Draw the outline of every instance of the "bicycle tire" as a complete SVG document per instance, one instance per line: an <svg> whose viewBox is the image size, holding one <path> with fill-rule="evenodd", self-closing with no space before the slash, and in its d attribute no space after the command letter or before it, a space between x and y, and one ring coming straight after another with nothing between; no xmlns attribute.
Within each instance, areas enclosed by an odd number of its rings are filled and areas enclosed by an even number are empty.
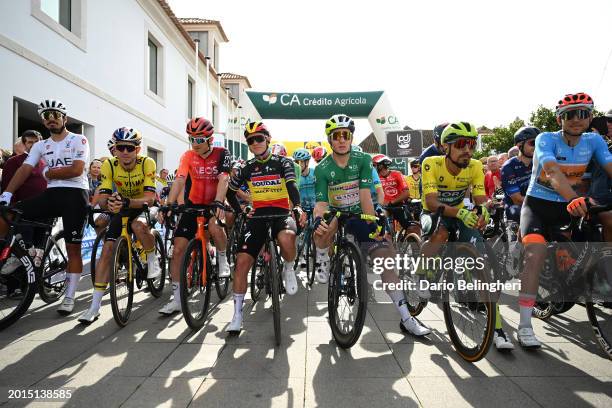
<svg viewBox="0 0 612 408"><path fill-rule="evenodd" d="M306 255L306 268L308 284L311 288L315 280L316 264L316 256L317 252L314 240L311 234L309 234L309 243L306 249L307 250Z"/></svg>
<svg viewBox="0 0 612 408"><path fill-rule="evenodd" d="M254 303L258 301L260 297L262 288L259 287L257 283L258 275L262 274L261 273L261 269L263 266L263 259L259 255L255 261L251 269L250 286L251 298Z"/></svg>
<svg viewBox="0 0 612 408"><path fill-rule="evenodd" d="M97 235L92 247L92 251L90 261L90 275L92 283L92 287L95 287L95 269L97 258L98 249L101 241L104 245L107 228L103 228Z"/></svg>
<svg viewBox="0 0 612 408"><path fill-rule="evenodd" d="M367 296L368 292L367 277L367 272L361 258L361 254L357 246L352 242L347 240L338 247L332 263L332 268L330 276L330 289L328 292L328 307L329 321L333 337L337 344L342 348L346 349L351 347L356 343L360 336L364 326L367 310ZM343 261L346 256L352 261L349 265L354 282L350 282L346 287L350 292L354 290L354 294L359 302L355 316L352 330L345 332L340 326L336 319L337 315L336 308L340 300L341 293L344 289L342 280L344 276L340 273L340 269L344 267Z"/></svg>
<svg viewBox="0 0 612 408"><path fill-rule="evenodd" d="M612 321L609 320L612 318L612 309L608 311L601 310L607 314L606 319L606 327L602 327L597 316L597 310L600 306L592 301L590 302L586 302L586 308L587 314L595 335L596 341L600 346L605 354L612 360L612 330L609 329L612 327Z"/></svg>
<svg viewBox="0 0 612 408"><path fill-rule="evenodd" d="M278 269L278 257L276 245L274 241L270 241L269 244L270 261L268 270L270 279L272 305L274 329L276 345L279 346L281 342L281 330L280 293L280 272Z"/></svg>
<svg viewBox="0 0 612 408"><path fill-rule="evenodd" d="M165 249L164 245L163 240L160 234L157 230L151 230L154 237L155 247L155 251L157 255L161 271L159 276L154 279L147 279L147 285L150 292L155 298L159 298L163 291L165 285L166 269L166 260Z"/></svg>
<svg viewBox="0 0 612 408"><path fill-rule="evenodd" d="M428 301L415 296L416 292L408 290L408 285L404 284L403 287L404 296L407 302L407 306L412 317L413 316L418 316L424 309L427 305ZM406 254L409 247L415 254L418 250L420 254L421 241L420 237L413 233L404 234L404 233L400 235L399 244L402 244L402 249L400 253ZM405 282L415 282L416 274L413 274L413 271L409 271L403 270L401 274L400 279Z"/></svg>
<svg viewBox="0 0 612 408"><path fill-rule="evenodd" d="M575 302L556 302L554 303L553 304L554 313L555 315L559 314L562 314L570 310L575 304Z"/></svg>
<svg viewBox="0 0 612 408"><path fill-rule="evenodd" d="M55 283L51 283L56 273L50 274L49 278L43 278L48 274L47 267L59 270L63 270L65 275L68 261L67 255L58 244L58 241L64 240L64 231L59 231L48 240L41 262L42 267L42 274L38 292L41 299L47 304L54 303L62 297L66 290L66 282L65 278ZM62 254L63 262L56 265L52 265L51 255L54 248Z"/></svg>
<svg viewBox="0 0 612 408"><path fill-rule="evenodd" d="M38 283L36 279L32 282L28 282L26 268L22 265L9 275L0 276L0 286L6 286L7 280L10 277L19 280L20 284L19 288L22 292L22 296L19 303L11 312L5 315L4 313L0 314L0 331L12 325L25 314L32 303L37 290ZM4 295L0 299L0 304L4 302ZM2 308L3 312L6 309Z"/></svg>
<svg viewBox="0 0 612 408"><path fill-rule="evenodd" d="M294 269L296 272L299 271L300 264L299 263L300 256L304 253L305 247L305 242L306 244L305 238L306 230L304 230L302 234L301 234L297 237L297 241L298 245L297 246L296 255L294 263Z"/></svg>
<svg viewBox="0 0 612 408"><path fill-rule="evenodd" d="M532 316L541 320L546 320L551 317L554 313L554 306L552 302L536 302L532 310Z"/></svg>
<svg viewBox="0 0 612 408"><path fill-rule="evenodd" d="M212 272L212 265L208 256L206 258L206 282L202 282L202 273L203 261L202 244L199 239L193 238L188 244L181 263L180 278L181 308L183 316L187 324L192 330L197 331L203 327L207 314L210 302L211 280L209 277L209 271ZM192 293L198 293L203 294L202 298L203 302L201 306L196 308L193 314L189 302Z"/></svg>
<svg viewBox="0 0 612 408"><path fill-rule="evenodd" d="M218 272L218 267L219 263L217 254L217 260L215 268L215 278L214 280L216 293L220 300L224 300L228 293L229 287L230 277L219 277Z"/></svg>
<svg viewBox="0 0 612 408"><path fill-rule="evenodd" d="M129 259L128 244L128 240L123 236L118 237L113 246L113 259L110 283L110 293L111 303L114 320L120 327L124 327L128 323L131 312L133 302L134 286L134 280L135 270L132 271L132 276L129 275L129 264L133 261ZM118 293L121 283L125 283L127 290L127 303L124 309L119 306L120 297ZM119 270L124 268L124 272Z"/></svg>
<svg viewBox="0 0 612 408"><path fill-rule="evenodd" d="M467 309L477 314L481 312L481 305L484 306L486 313L486 321L481 341L477 342L472 346L465 344L459 332L467 332L463 328L459 328L453 318L453 307L449 301L450 295L449 291L445 289L443 307L443 312L446 326L452 343L457 353L465 360L469 362L475 362L480 360L485 357L492 343L495 325L496 311L496 303L489 299L487 292L481 291L479 302L469 302L467 308L465 307L464 302L457 302L463 309ZM456 249L455 257L459 257L462 251L466 251L464 258L471 258L475 259L478 255L473 249L465 246L458 246ZM476 274L476 279L482 282L489 282L491 274L489 269L485 264L485 268L480 272L470 271ZM455 282L456 275L453 271L449 271L445 282ZM474 318L468 318L467 321L474 322Z"/></svg>

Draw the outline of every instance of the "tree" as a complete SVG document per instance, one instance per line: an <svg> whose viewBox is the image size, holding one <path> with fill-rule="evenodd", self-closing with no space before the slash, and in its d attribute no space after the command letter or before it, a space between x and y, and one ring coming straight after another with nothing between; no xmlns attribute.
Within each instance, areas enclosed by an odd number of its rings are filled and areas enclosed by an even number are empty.
<svg viewBox="0 0 612 408"><path fill-rule="evenodd" d="M482 150L473 156L477 159L494 154L506 152L514 145L514 134L520 127L525 126L525 122L521 119L517 117L516 119L507 126L496 127L492 130L492 134L482 137Z"/></svg>
<svg viewBox="0 0 612 408"><path fill-rule="evenodd" d="M530 116L529 121L531 125L536 127L542 131L548 131L552 132L560 130L560 126L557 124L556 117L554 110L547 108L540 104L536 110L537 111L532 112Z"/></svg>

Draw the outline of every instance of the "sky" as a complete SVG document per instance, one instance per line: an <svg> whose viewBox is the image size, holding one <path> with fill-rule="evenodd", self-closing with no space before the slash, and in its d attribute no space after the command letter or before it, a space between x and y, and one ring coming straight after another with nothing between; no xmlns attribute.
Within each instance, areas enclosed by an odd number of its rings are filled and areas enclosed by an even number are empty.
<svg viewBox="0 0 612 408"><path fill-rule="evenodd" d="M417 129L430 129L442 121L462 120L489 127L507 124L518 116L524 119L540 104L552 108L564 94L584 91L592 96L598 109L606 111L612 108L612 0L498 0L360 1L331 0L285 1L240 1L168 0L177 17L196 17L219 20L230 41L220 46L220 71L247 75L254 90L270 92L320 92L384 90L401 124ZM267 120L273 136L280 134L287 140L323 137L324 121ZM356 140L360 140L371 132L368 122L364 119L357 121Z"/></svg>

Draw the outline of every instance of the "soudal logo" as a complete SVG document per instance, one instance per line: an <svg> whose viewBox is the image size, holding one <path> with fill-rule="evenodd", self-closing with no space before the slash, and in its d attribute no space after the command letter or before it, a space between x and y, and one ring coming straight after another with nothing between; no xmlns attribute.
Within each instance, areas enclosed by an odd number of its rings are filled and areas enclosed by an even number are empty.
<svg viewBox="0 0 612 408"><path fill-rule="evenodd" d="M278 186L282 183L280 179L275 179L277 180L252 180L252 185L255 187L277 186Z"/></svg>

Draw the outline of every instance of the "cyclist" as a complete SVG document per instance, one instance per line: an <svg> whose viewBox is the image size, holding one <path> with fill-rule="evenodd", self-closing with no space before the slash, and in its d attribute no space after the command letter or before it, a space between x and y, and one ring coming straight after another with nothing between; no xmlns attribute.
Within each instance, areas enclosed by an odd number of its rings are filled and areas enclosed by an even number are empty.
<svg viewBox="0 0 612 408"><path fill-rule="evenodd" d="M445 147L445 155L428 157L422 163L423 172L422 179L424 201L421 221L424 243L421 251L422 257L432 257L438 252L442 244L448 240L449 230L459 231L458 242L482 243L483 239L480 229L484 228L489 220L489 214L485 204L487 200L484 189L484 176L481 162L472 158L479 134L475 126L466 122L450 123L441 134L441 142ZM502 328L501 317L497 308L494 342L497 350L510 350L515 348ZM481 216L465 208L464 199L470 186L472 190L472 198L476 206L480 207ZM432 230L435 223L432 215L440 206L444 209L440 227L436 232ZM428 290L418 290L419 296L429 299L430 295ZM426 272L423 267L416 271L421 277Z"/></svg>
<svg viewBox="0 0 612 408"><path fill-rule="evenodd" d="M328 155L327 149L323 146L319 146L313 149L312 157L313 159L317 164L322 160Z"/></svg>
<svg viewBox="0 0 612 408"><path fill-rule="evenodd" d="M418 159L412 159L409 164L411 169L411 174L404 176L408 187L410 199L421 200L421 195L419 187L421 180L421 167Z"/></svg>
<svg viewBox="0 0 612 408"><path fill-rule="evenodd" d="M448 122L445 122L438 125L434 128L433 133L434 142L423 151L419 158L419 163L422 165L423 162L427 157L444 155L444 151L445 147L441 141L441 136L444 129L448 126Z"/></svg>
<svg viewBox="0 0 612 408"><path fill-rule="evenodd" d="M155 172L156 164L151 158L140 155L142 137L139 131L124 127L116 130L113 134L116 158L107 159L103 164L101 171L101 183L99 191L99 205L113 213L106 235L100 258L97 265L94 288L90 308L81 315L78 320L84 324L91 324L98 318L101 301L109 282L114 241L121 235L122 227L122 215L118 213L123 209L128 210L129 221L131 229L142 245L147 256L147 262L148 268L147 279L154 279L160 275L161 269L155 253L155 241L149 227L145 222L138 219L143 212L144 204L152 206L155 200ZM113 193L113 185L117 187Z"/></svg>
<svg viewBox="0 0 612 408"><path fill-rule="evenodd" d="M370 186L372 182L372 165L368 155L351 148L355 126L354 120L344 114L338 114L331 117L326 123L325 131L332 149L332 154L319 163L315 170L316 183L315 188L317 201L314 212L318 225L314 236L318 262L316 268L317 280L322 283L328 282L330 265L329 250L338 226L336 218L328 225L322 218L329 208L360 214L374 215L374 208L370 192ZM359 244L363 244L368 248L372 258L396 256L393 249L370 238L371 225L362 220L352 219L345 224L347 233L353 235ZM387 293L401 315L400 327L402 331L411 333L418 336L427 335L430 331L409 314L403 291L387 289ZM395 269L389 268L382 273L382 281L387 284L400 282Z"/></svg>
<svg viewBox="0 0 612 408"><path fill-rule="evenodd" d="M315 191L314 189L315 185L314 168L309 167L311 156L308 150L304 148L296 150L293 154L294 161L299 165L301 177L298 184L302 208L307 212L312 212L315 204Z"/></svg>
<svg viewBox="0 0 612 408"><path fill-rule="evenodd" d="M185 202L187 206L195 207L204 205L215 207L215 213L208 221L208 231L212 237L218 254L218 269L219 277L228 277L230 273L226 252L227 240L225 229L217 224L217 220L225 220L224 201L228 186L229 174L231 170L231 154L225 147L213 147L214 129L210 121L201 117L197 117L190 120L185 128L192 148L182 155L177 173L167 200L167 206L176 203L180 192L184 190ZM175 230L173 255L171 263L171 273L174 298L160 309L159 313L168 316L181 310L179 279L182 260L189 241L195 236L197 228L197 214L182 214L179 219Z"/></svg>
<svg viewBox="0 0 612 408"><path fill-rule="evenodd" d="M535 140L540 131L537 127L522 127L515 132L514 137L515 144L519 152L518 156L514 157L507 161L501 170L501 180L504 193L504 199L506 218L511 221L518 223L520 222L520 212L531 177L532 167L532 161L535 148Z"/></svg>
<svg viewBox="0 0 612 408"><path fill-rule="evenodd" d="M87 215L89 185L86 166L89 162L89 144L85 136L69 132L66 128L67 118L67 109L60 100L43 100L38 107L38 113L41 117L44 125L50 131L50 138L35 143L31 149L27 158L17 171L4 192L0 197L0 204L9 204L12 196L22 186L42 159L45 164L42 174L48 181L46 190L39 196L19 202L15 206L23 212L23 217L29 219L44 219L62 217L68 259L66 292L63 302L57 310L62 315L69 315L74 307L74 297L82 269L81 243ZM8 229L5 221L0 221L0 234L5 235Z"/></svg>
<svg viewBox="0 0 612 408"><path fill-rule="evenodd" d="M287 157L287 151L286 147L282 144L278 143L274 144L272 144L270 148L271 150L271 154L276 155L282 156L283 157ZM290 158L288 158L292 161L296 178L296 184L298 187L300 183L301 173L301 169L299 165L294 161Z"/></svg>
<svg viewBox="0 0 612 408"><path fill-rule="evenodd" d="M303 227L306 221L306 215L301 208L299 192L296 183L293 164L288 158L272 154L270 147L271 136L266 126L261 122L248 122L245 127L244 136L250 151L255 157L247 161L241 171L231 179L227 196L228 201L237 214L242 212L235 195L243 184L248 184L255 216L259 216L284 214L291 210L290 203L299 215L299 223ZM265 241L266 223L263 219L249 219L240 238L235 270L235 278L233 283L234 299L234 316L226 331L234 333L240 332L242 325L242 308L247 286L247 276ZM293 266L296 253L296 225L292 215L282 219L275 219L272 223L273 234L280 248L281 254L284 260L283 279L287 295L292 295L298 292L298 285Z"/></svg>
<svg viewBox="0 0 612 408"><path fill-rule="evenodd" d="M592 98L584 93L568 94L559 101L556 107L557 122L561 127L561 131L541 133L536 139L531 178L521 212L520 230L525 249L521 287L519 298L520 322L518 328L518 340L524 348L538 348L542 345L535 335L531 323L531 316L539 284L539 274L544 264L547 253L545 242L544 229L570 224L570 214L577 217L587 215L586 197L579 195L575 190L581 187L581 180L589 162L593 157L604 170L608 177L612 177L612 157L605 142L601 136L587 131L593 115L594 103Z"/></svg>

